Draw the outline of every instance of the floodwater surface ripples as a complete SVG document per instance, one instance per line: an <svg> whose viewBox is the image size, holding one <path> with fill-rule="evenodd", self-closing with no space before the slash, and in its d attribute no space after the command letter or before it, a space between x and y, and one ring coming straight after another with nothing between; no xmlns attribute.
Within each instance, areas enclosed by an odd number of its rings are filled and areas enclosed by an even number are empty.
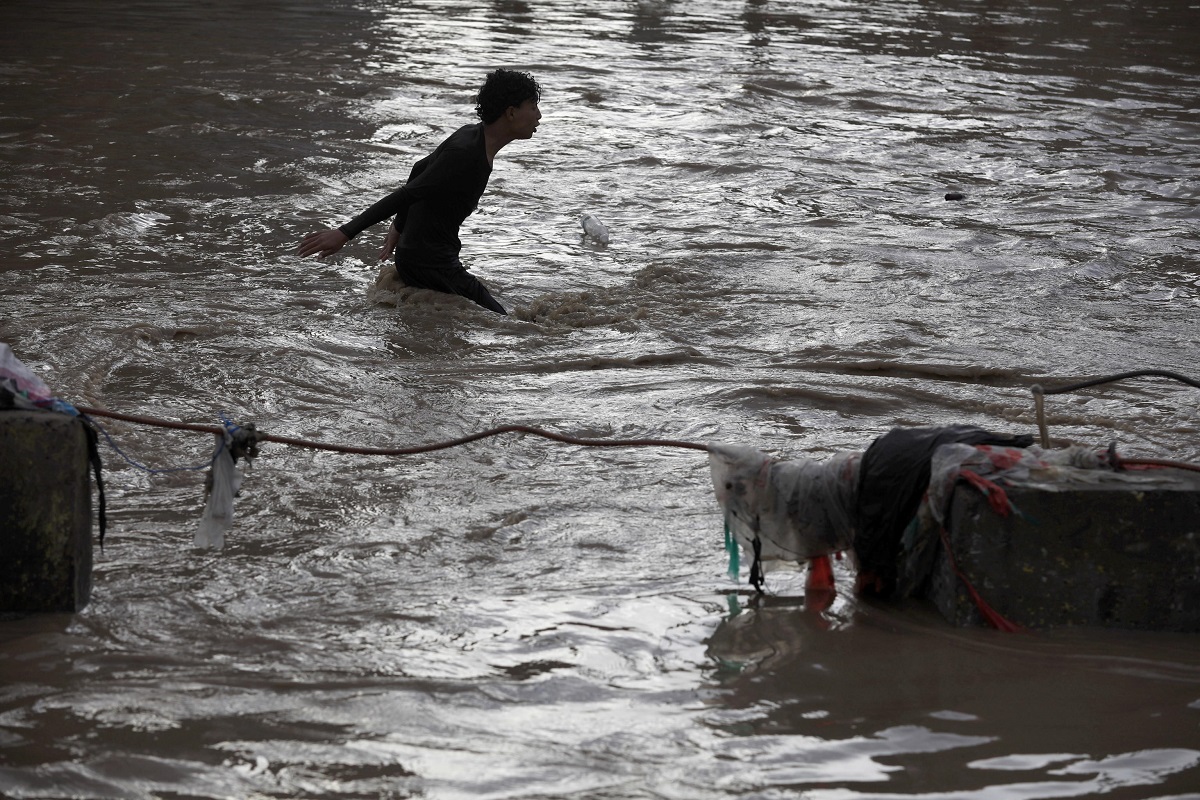
<svg viewBox="0 0 1200 800"><path fill-rule="evenodd" d="M786 457L860 450L893 426L965 423L1024 433L1035 429L1031 388L1148 367L1194 375L1200 349L1197 167L1200 10L1187 0L1130 3L758 0L287 2L254 4L11 2L0 7L0 216L8 239L0 264L0 338L68 401L170 419L211 423L222 413L277 435L377 448L437 441L508 423L578 436L741 443ZM852 570L838 564L839 598L824 612L804 605L802 573L772 573L763 599L729 579L706 459L691 449L577 447L512 434L406 458L334 454L268 444L247 474L224 551L191 549L204 501L200 472L145 473L105 448L110 533L83 613L0 620L0 793L7 797L848 798L1195 798L1200 782L1200 651L1193 636L1079 629L1014 636L951 628L923 607L878 607L851 596ZM480 207L463 226L464 260L513 313L503 319L454 297L396 286L376 263L381 227L326 262L292 255L305 232L344 221L405 180L412 163L472 116L474 90L497 65L533 71L545 90L536 138L503 149ZM1052 436L1145 457L1200 460L1195 389L1146 378L1046 400ZM105 426L126 454L156 470L205 463L209 438L113 422ZM583 238L578 216L590 211L611 228L608 246Z"/></svg>

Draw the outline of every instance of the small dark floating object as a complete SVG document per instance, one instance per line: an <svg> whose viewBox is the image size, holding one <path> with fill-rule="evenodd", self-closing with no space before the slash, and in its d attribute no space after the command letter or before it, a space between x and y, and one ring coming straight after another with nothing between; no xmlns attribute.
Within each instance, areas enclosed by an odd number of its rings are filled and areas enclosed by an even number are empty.
<svg viewBox="0 0 1200 800"><path fill-rule="evenodd" d="M964 194L957 192L950 192L945 194L945 200L950 201L956 201L964 199Z"/></svg>

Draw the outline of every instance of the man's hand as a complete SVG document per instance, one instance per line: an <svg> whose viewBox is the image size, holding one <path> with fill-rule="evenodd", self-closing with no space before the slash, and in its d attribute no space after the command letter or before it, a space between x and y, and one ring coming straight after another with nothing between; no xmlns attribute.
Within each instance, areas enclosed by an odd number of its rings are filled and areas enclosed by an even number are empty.
<svg viewBox="0 0 1200 800"><path fill-rule="evenodd" d="M335 228L308 234L304 238L297 252L298 256L305 257L316 253L320 259L339 251L350 239L339 230Z"/></svg>
<svg viewBox="0 0 1200 800"><path fill-rule="evenodd" d="M384 261L390 258L394 252L400 237L400 233L393 222L389 229L383 248L380 254L380 261Z"/></svg>

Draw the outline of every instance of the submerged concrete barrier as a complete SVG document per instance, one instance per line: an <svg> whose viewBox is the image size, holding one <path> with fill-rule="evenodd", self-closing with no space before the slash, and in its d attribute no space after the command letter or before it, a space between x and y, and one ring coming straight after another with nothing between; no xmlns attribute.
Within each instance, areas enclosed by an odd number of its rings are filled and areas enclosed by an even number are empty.
<svg viewBox="0 0 1200 800"><path fill-rule="evenodd" d="M0 410L0 612L71 612L80 610L89 602L92 582L92 510L87 438L81 420L62 414L39 411Z"/></svg>
<svg viewBox="0 0 1200 800"><path fill-rule="evenodd" d="M1031 481L1006 483L1004 489L1017 512L1002 517L977 490L959 482L953 493L947 530L954 563L942 547L926 594L950 622L963 626L983 624L980 611L954 570L954 564L989 606L1011 621L1029 629L1079 625L1163 631L1200 632L1200 473L1169 468L1115 473L1080 471L1075 477L1048 484Z"/></svg>

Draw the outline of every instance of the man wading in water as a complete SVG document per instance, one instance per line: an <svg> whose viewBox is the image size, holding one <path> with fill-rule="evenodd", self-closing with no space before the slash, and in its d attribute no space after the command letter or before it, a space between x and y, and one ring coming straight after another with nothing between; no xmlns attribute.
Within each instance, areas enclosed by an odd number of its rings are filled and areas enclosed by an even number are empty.
<svg viewBox="0 0 1200 800"><path fill-rule="evenodd" d="M397 275L406 285L460 295L500 314L507 313L485 286L464 268L459 259L461 244L458 232L463 221L475 209L491 175L493 160L500 149L516 139L531 139L542 116L538 106L541 90L532 75L499 68L488 75L476 98L476 112L482 123L464 126L451 135L428 156L415 163L406 184L342 226L306 235L297 252L302 258L316 253L321 259L338 251L361 231L388 218L394 217L379 259L383 260L395 253Z"/></svg>

